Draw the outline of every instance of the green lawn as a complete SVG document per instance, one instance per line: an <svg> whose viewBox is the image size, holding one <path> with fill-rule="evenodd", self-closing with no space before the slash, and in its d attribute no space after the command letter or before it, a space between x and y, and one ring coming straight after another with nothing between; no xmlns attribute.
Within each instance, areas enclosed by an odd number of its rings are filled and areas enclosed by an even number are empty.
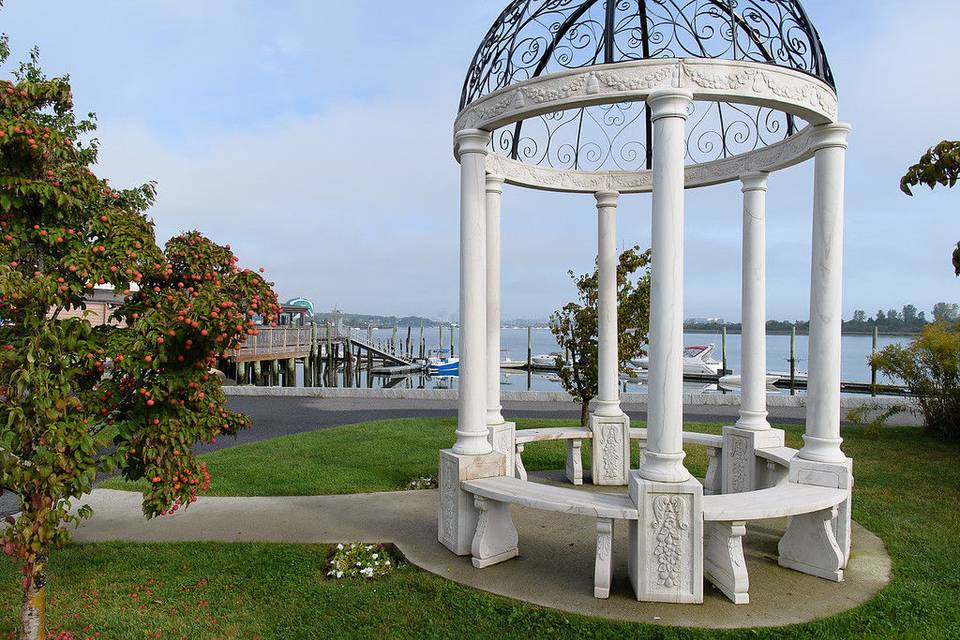
<svg viewBox="0 0 960 640"><path fill-rule="evenodd" d="M208 496L272 496L337 494L400 490L413 478L426 475L436 476L439 450L451 447L455 440L455 421L442 418L419 418L371 422L288 436L225 449L203 456L213 478ZM524 464L529 471L563 468L566 454L566 443L555 441L529 444L523 456ZM703 447L689 447L687 465L700 478L706 471L707 460ZM518 429L577 425L568 420L519 420ZM99 485L104 488L135 489L140 486L116 478ZM719 425L696 424L686 427L692 430L720 434ZM584 467L589 468L589 442L584 442ZM637 451L634 447L634 467L638 464Z"/></svg>
<svg viewBox="0 0 960 640"><path fill-rule="evenodd" d="M102 638L144 638L150 629L167 638L322 638L326 637L573 638L849 638L934 639L960 637L960 445L935 442L914 428L891 428L874 440L857 429L844 429L845 449L855 460L854 518L884 539L894 563L894 581L872 601L856 609L822 621L783 629L729 632L670 629L589 619L506 600L466 588L408 566L378 582L331 582L324 579L326 549L317 546L197 544L157 545L76 545L56 554L51 565L52 591L51 620L82 638L100 630ZM208 455L208 464L220 478L219 493L229 493L245 486L261 494L297 493L292 488L315 487L315 493L397 488L413 475L434 470L437 449L453 442L451 420L403 420L346 427L250 445ZM13 628L19 596L13 567L0 563L0 602L8 603L0 621L0 635ZM530 468L560 467L563 461L562 443L529 446L525 457ZM786 426L788 443L797 447L802 428ZM693 450L691 468L701 474L704 460ZM253 480L242 477L253 470L265 472ZM359 453L370 454L370 465L362 464Z"/></svg>

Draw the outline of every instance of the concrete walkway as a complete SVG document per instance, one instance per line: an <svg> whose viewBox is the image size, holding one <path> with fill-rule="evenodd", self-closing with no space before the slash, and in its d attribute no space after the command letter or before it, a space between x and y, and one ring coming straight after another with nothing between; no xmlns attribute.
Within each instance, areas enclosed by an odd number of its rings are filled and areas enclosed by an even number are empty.
<svg viewBox="0 0 960 640"><path fill-rule="evenodd" d="M776 544L784 523L773 521L748 529L745 548L750 575L751 604L735 606L708 584L703 606L637 603L627 578L626 528L622 525L616 530L614 583L609 601L592 598L595 519L515 507L513 512L520 535L520 558L482 570L473 569L469 559L455 557L436 541L438 491L425 491L306 497L202 498L189 509L173 516L146 522L142 515L139 494L97 489L84 501L93 507L95 516L81 526L74 538L80 542L111 541L163 542L182 541L258 541L295 543L392 542L410 562L437 575L482 590L538 605L590 616L656 624L717 628L780 626L829 616L866 602L888 583L892 564L880 539L855 524L852 555L844 583L832 583L776 566Z"/></svg>

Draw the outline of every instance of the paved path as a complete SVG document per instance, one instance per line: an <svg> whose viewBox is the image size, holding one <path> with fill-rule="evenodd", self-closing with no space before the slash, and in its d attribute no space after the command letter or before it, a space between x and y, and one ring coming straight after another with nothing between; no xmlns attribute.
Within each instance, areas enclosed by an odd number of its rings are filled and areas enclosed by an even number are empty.
<svg viewBox="0 0 960 640"><path fill-rule="evenodd" d="M880 539L856 525L854 532L852 557L843 583L834 583L781 568L776 563L776 543L784 523L774 522L748 529L745 552L750 573L751 604L736 606L707 584L703 606L637 603L627 577L627 531L621 522L616 531L614 583L609 601L592 598L595 519L514 507L513 511L520 536L521 557L483 570L474 570L468 558L456 558L436 541L437 491L423 491L333 496L266 498L202 498L184 512L151 521L143 519L139 494L96 489L85 501L94 508L94 516L77 530L76 540L86 542L116 540L150 542L187 541L264 541L298 543L392 542L411 563L442 577L493 593L547 607L598 617L670 625L719 628L787 625L832 615L869 601L890 579L890 560Z"/></svg>

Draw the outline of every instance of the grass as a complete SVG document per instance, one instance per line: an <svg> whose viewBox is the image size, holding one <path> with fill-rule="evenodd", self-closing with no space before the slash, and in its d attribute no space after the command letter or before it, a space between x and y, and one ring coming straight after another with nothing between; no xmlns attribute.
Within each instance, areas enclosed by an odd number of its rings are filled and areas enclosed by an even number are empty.
<svg viewBox="0 0 960 640"><path fill-rule="evenodd" d="M451 447L455 440L455 422L448 418L418 418L371 422L294 435L223 449L203 456L213 479L208 496L268 496L325 495L400 490L413 478L427 475L437 476L438 450ZM524 466L530 471L562 468L566 454L566 443L555 441L529 444L523 455ZM686 465L701 478L706 471L707 459L702 447L690 447ZM570 420L518 420L518 429L575 425ZM146 486L115 478L98 485L104 488L136 490ZM688 425L688 429L711 433L721 433L718 425ZM589 441L583 444L585 468L589 468ZM634 467L638 466L637 451L634 447Z"/></svg>
<svg viewBox="0 0 960 640"><path fill-rule="evenodd" d="M507 600L464 587L407 566L378 582L332 582L324 579L326 548L314 546L201 544L149 545L119 544L75 545L55 554L51 564L51 620L82 638L98 630L103 638L145 638L150 631L167 638L279 638L364 637L387 638L653 638L698 640L704 638L841 638L942 639L960 637L960 445L933 440L915 428L890 428L874 439L857 429L844 429L845 449L855 462L854 519L882 537L894 562L894 580L876 598L861 607L821 621L778 629L724 632L664 628L584 618ZM247 487L269 496L299 487L313 487L330 494L351 489L396 489L411 476L434 469L437 449L453 442L451 420L404 420L351 426L224 450L206 457L215 474L221 473L220 493ZM14 567L4 562L0 572L0 633L12 630L19 598ZM557 468L563 461L563 444L545 443L528 447L525 456L529 468ZM275 466L291 475L266 473L257 479L241 479L245 472ZM788 445L798 446L802 428L787 426ZM691 450L691 468L702 473L705 458ZM361 461L360 454L371 456L368 466Z"/></svg>

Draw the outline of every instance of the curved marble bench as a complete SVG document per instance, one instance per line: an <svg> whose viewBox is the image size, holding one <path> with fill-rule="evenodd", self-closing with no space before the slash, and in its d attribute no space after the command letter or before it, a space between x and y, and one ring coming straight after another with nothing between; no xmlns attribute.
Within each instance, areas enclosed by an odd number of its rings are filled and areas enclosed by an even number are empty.
<svg viewBox="0 0 960 640"><path fill-rule="evenodd" d="M747 522L793 516L793 521L779 544L779 565L837 581L842 577L843 552L835 537L833 522L837 507L849 497L845 490L789 483L784 485L747 493L703 496L704 538L703 542L704 576L736 604L749 603L749 581L742 545ZM510 477L496 477L462 482L461 488L474 496L479 518L471 549L473 566L483 568L518 556L518 534L509 511L509 503L542 510L597 518L597 540L595 560L594 595L598 598L608 598L613 568L613 536L615 520L627 520L631 527L640 526L638 510L629 495L591 492L530 482Z"/></svg>
<svg viewBox="0 0 960 640"><path fill-rule="evenodd" d="M786 482L774 487L745 493L703 496L704 537L704 576L736 604L748 604L749 581L742 546L742 538L746 530L746 522L786 517L794 517L778 547L779 565L836 581L841 580L844 557L833 526L837 508L850 494L845 490ZM762 457L790 465L785 450Z"/></svg>
<svg viewBox="0 0 960 640"><path fill-rule="evenodd" d="M560 428L549 428L517 430L515 437L515 453L514 458L517 477L524 481L528 479L527 472L523 464L522 457L526 444L534 442L567 441L566 475L569 481L576 486L583 485L582 442L593 438L593 432L587 427L562 427ZM708 467L704 482L704 491L708 494L721 492L721 454L724 436L691 432L683 432L683 443L700 445L705 447L709 458ZM643 428L630 428L630 439L645 442L647 438L647 430Z"/></svg>
<svg viewBox="0 0 960 640"><path fill-rule="evenodd" d="M594 583L594 595L598 598L608 598L613 568L613 532L615 520L639 521L638 511L628 495L598 493L534 483L510 477L497 477L461 482L461 488L474 495L475 504L479 512L479 519L471 548L472 562L475 567L482 568L513 558L518 554L518 535L507 506L512 503L541 510L593 517L597 518L597 538Z"/></svg>

